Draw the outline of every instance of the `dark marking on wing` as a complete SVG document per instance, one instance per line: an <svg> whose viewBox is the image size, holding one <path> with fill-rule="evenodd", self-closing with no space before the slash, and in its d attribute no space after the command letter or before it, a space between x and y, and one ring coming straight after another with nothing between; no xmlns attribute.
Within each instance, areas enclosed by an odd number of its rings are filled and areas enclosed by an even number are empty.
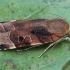
<svg viewBox="0 0 70 70"><path fill-rule="evenodd" d="M25 39L23 36L19 36L18 38L18 42L21 43L23 43L27 45L30 45L30 38L29 37L25 37Z"/></svg>
<svg viewBox="0 0 70 70"><path fill-rule="evenodd" d="M35 28L34 26L31 32L33 34L35 34L41 36L50 36L50 32L49 34L44 26L36 26Z"/></svg>
<svg viewBox="0 0 70 70"><path fill-rule="evenodd" d="M0 47L1 50L3 50L7 48L8 47L4 44L1 44Z"/></svg>
<svg viewBox="0 0 70 70"><path fill-rule="evenodd" d="M23 36L19 36L18 38L18 42L20 42L20 43L24 41L24 37Z"/></svg>
<svg viewBox="0 0 70 70"><path fill-rule="evenodd" d="M51 35L53 34L50 34L44 26L37 26L36 28L35 26L31 32L33 34L34 34L39 38L40 42L44 43L50 41L48 42L52 42Z"/></svg>

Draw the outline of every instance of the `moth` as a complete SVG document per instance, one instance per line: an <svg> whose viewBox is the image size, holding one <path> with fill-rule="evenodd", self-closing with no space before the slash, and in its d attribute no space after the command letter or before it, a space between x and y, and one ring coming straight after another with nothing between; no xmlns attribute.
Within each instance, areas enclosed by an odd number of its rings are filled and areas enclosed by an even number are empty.
<svg viewBox="0 0 70 70"><path fill-rule="evenodd" d="M39 45L47 43L51 43L44 51L39 57L49 48L54 45L55 45L61 41L64 40L70 40L70 37L69 39L68 35L70 32L70 27L66 20L65 20L61 18L58 18L54 19L41 19L27 20L16 20L8 22L4 22L2 23L1 21L0 26L0 50L4 50L17 48L29 46Z"/></svg>

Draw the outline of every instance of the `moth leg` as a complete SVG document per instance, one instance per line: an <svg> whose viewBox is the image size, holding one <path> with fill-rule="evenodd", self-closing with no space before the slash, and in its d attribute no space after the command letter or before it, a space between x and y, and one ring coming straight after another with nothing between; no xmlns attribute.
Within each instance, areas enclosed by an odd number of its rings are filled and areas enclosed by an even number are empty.
<svg viewBox="0 0 70 70"><path fill-rule="evenodd" d="M65 40L66 40L70 41L70 38L69 37L65 37L64 41Z"/></svg>
<svg viewBox="0 0 70 70"><path fill-rule="evenodd" d="M38 57L40 57L51 47L56 45L60 42L64 40L65 40L66 37L62 37L62 38L52 43L41 53Z"/></svg>
<svg viewBox="0 0 70 70"><path fill-rule="evenodd" d="M35 47L42 45L43 44L37 44L39 45L34 45L31 47L29 47L23 50L28 50Z"/></svg>
<svg viewBox="0 0 70 70"><path fill-rule="evenodd" d="M23 50L28 50L32 48L37 47L38 46L34 46L30 47Z"/></svg>
<svg viewBox="0 0 70 70"><path fill-rule="evenodd" d="M20 52L24 50L22 50L17 50L17 52Z"/></svg>
<svg viewBox="0 0 70 70"><path fill-rule="evenodd" d="M37 46L33 46L22 50L16 50L20 52L21 51L25 50L25 51L35 47Z"/></svg>

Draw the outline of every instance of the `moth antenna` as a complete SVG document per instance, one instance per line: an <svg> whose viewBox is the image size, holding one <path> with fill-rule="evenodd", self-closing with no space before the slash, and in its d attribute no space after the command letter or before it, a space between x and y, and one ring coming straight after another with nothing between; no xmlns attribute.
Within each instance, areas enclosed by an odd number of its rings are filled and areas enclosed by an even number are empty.
<svg viewBox="0 0 70 70"><path fill-rule="evenodd" d="M60 42L64 40L67 40L65 39L66 38L66 36L62 37L62 38L52 43L38 57L41 57L49 48L52 47L53 45L55 46L56 45ZM70 37L69 40L70 40ZM68 38L67 38L68 39Z"/></svg>
<svg viewBox="0 0 70 70"><path fill-rule="evenodd" d="M41 57L49 48L55 44L55 42L54 42L48 46L42 53L43 54L39 54L41 55L37 57Z"/></svg>

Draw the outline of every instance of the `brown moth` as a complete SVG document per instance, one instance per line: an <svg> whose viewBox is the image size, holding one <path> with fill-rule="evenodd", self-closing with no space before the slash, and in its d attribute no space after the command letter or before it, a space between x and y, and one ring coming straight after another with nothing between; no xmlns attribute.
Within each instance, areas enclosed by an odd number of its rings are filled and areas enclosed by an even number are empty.
<svg viewBox="0 0 70 70"><path fill-rule="evenodd" d="M28 20L17 20L8 22L0 23L0 50L12 49L22 47L37 45L41 45L41 44L53 42L53 43L48 46L40 56L50 47L55 44L61 41L62 40L66 39L67 41L67 39L70 40L67 36L67 35L69 32L69 24L63 19L59 18L57 19L42 19Z"/></svg>

